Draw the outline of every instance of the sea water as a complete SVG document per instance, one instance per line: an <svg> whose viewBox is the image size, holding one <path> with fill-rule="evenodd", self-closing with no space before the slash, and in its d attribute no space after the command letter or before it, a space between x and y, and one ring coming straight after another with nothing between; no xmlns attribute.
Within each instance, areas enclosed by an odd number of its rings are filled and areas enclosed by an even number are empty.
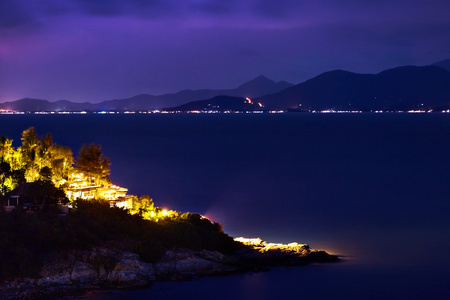
<svg viewBox="0 0 450 300"><path fill-rule="evenodd" d="M447 299L450 294L450 115L446 114L234 114L194 115L190 114L78 115L0 115L0 134L14 139L14 146L20 146L20 132L33 125L40 136L50 132L55 143L72 147L75 157L82 144L101 143L103 153L111 159L111 178L114 183L129 188L130 193L152 197L156 205L174 210L197 212L223 224L224 230L232 236L260 237L271 242L298 242L342 256L342 263L293 268L279 268L266 272L207 278L181 283L158 283L149 289L121 292L113 291L90 294L85 297L94 299L132 297L219 299L285 299L291 297L308 297L318 299Z"/></svg>

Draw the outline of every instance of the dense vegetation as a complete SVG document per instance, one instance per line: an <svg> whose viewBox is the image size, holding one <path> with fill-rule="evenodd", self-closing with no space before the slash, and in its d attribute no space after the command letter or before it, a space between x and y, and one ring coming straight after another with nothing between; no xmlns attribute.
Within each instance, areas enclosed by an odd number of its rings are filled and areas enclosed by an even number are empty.
<svg viewBox="0 0 450 300"><path fill-rule="evenodd" d="M98 184L105 182L109 182L109 167L110 163L107 157L103 157L100 145L91 144L90 146L83 145L75 162L74 160L72 150L67 147L59 145L53 142L51 134L39 137L33 127L22 132L21 145L16 148L12 146L13 141L4 136L0 136L0 195L4 195L22 184L26 182L45 181L51 181L57 187L64 187L72 174L77 173L83 173L89 176Z"/></svg>
<svg viewBox="0 0 450 300"><path fill-rule="evenodd" d="M221 225L213 222L198 214L167 211L155 206L151 198L147 196L138 197L130 195L132 206L129 210L110 206L109 202L101 199L91 200L76 200L71 203L72 207L67 216L56 215L51 208L68 201L59 183L67 181L71 172L82 172L89 175L92 181L98 184L109 180L109 160L103 156L98 145L83 146L74 166L71 150L53 143L49 134L39 140L33 127L23 132L22 145L17 150L12 145L12 141L6 138L1 138L0 159L1 165L0 176L1 198L13 188L27 181L27 189L24 196L40 199L40 208L34 211L15 209L10 213L0 212L0 281L25 276L38 276L46 254L50 254L55 251L67 251L88 250L95 246L106 246L136 253L146 262L155 262L170 248L185 248L193 250L216 250L226 254L236 250L236 242L223 232Z"/></svg>
<svg viewBox="0 0 450 300"><path fill-rule="evenodd" d="M231 237L223 233L220 224L214 223L198 214L184 213L176 217L165 217L158 222L142 219L138 214L132 215L125 210L117 208L110 208L109 203L105 201L85 201L79 200L74 202L74 208L68 216L63 217L42 212L27 214L19 210L14 211L10 214L2 214L0 218L0 247L2 255L0 257L0 280L24 276L37 276L42 265L45 254L55 251L87 250L96 245L104 245L138 253L143 261L154 262L159 259L166 250L175 247L197 250L205 249L231 253L236 249L236 244Z"/></svg>

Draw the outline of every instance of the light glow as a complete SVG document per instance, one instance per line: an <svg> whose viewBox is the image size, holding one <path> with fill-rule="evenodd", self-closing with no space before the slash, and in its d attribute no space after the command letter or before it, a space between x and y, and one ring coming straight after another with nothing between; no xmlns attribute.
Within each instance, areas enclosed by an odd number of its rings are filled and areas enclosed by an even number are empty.
<svg viewBox="0 0 450 300"><path fill-rule="evenodd" d="M233 239L243 244L251 247L256 250L258 250L261 254L270 251L280 251L284 252L293 253L297 255L304 256L316 250L311 249L308 244L301 244L294 242L288 244L276 243L269 243L259 238L252 238L238 237Z"/></svg>

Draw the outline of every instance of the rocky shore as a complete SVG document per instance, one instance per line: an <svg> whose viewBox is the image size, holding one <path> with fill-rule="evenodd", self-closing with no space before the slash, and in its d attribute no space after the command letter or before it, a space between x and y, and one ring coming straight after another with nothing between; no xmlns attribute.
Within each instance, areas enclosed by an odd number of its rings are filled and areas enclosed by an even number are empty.
<svg viewBox="0 0 450 300"><path fill-rule="evenodd" d="M225 255L216 251L194 251L186 249L173 249L165 253L161 259L154 263L143 262L138 254L123 251L108 247L94 247L89 251L55 252L47 255L39 279L23 278L5 282L0 287L1 293L5 299L45 299L61 297L68 294L74 294L93 289L134 288L149 286L152 282L168 280L185 280L196 276L219 275L252 270L265 270L271 266L282 265L303 265L313 262L329 262L338 261L337 257L324 252L311 249L308 245L293 243L285 245L268 243L258 239L251 239L237 238L236 240L242 243L241 249L234 255Z"/></svg>

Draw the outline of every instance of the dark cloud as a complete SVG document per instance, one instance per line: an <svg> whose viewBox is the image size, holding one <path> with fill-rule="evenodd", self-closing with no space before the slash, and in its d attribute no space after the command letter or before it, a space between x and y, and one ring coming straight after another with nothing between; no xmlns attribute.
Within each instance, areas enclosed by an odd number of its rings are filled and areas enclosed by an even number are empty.
<svg viewBox="0 0 450 300"><path fill-rule="evenodd" d="M0 101L31 97L92 101L131 96L135 94L173 92L186 88L231 88L262 73L275 80L287 80L296 84L331 69L344 69L356 72L372 73L405 64L425 64L449 58L450 52L450 0L341 0L227 0L0 0Z"/></svg>
<svg viewBox="0 0 450 300"><path fill-rule="evenodd" d="M239 2L236 0L230 0L226 1L220 0L209 0L205 1L192 2L188 4L188 9L193 12L199 12L207 14L218 15L225 15L233 13L239 10ZM185 1L188 2L190 1Z"/></svg>
<svg viewBox="0 0 450 300"><path fill-rule="evenodd" d="M155 9L160 11L160 8L165 6L163 0L126 0L128 1L120 0L94 0L96 1L88 0L71 0L78 4L82 12L93 15L104 16L112 16L123 15L132 14L130 15L146 13L146 9L150 12Z"/></svg>
<svg viewBox="0 0 450 300"><path fill-rule="evenodd" d="M307 20L314 23L327 23L337 19L353 19L359 16L369 16L369 20L380 21L384 16L401 20L408 19L413 27L414 18L437 19L448 19L448 11L450 11L450 1L444 0L430 0L426 1L418 0L371 1L351 0L342 1L328 0L315 1L297 0L230 0L226 1L220 0L96 0L43 0L39 1L29 0L1 0L0 5L0 27L13 27L31 23L36 23L43 19L74 14L104 17L126 16L156 19L167 18L206 17L232 17L243 20L251 18L256 22L264 22L277 20L281 22L303 22Z"/></svg>
<svg viewBox="0 0 450 300"><path fill-rule="evenodd" d="M305 17L309 13L312 6L313 1L306 1L284 0L273 1L271 0L257 0L252 4L252 9L256 15L278 19L280 18L297 16L295 17Z"/></svg>
<svg viewBox="0 0 450 300"><path fill-rule="evenodd" d="M13 28L31 24L36 25L49 18L71 15L105 16L123 16L127 15L134 16L151 16L155 17L161 13L168 14L173 7L167 4L162 0L66 0L62 1L58 0L44 0L40 1L28 0L2 0L0 3L0 28Z"/></svg>
<svg viewBox="0 0 450 300"><path fill-rule="evenodd" d="M4 0L0 2L0 27L4 27L9 28L14 27L21 26L30 22L31 18L29 11L25 7L22 2L13 0Z"/></svg>
<svg viewBox="0 0 450 300"><path fill-rule="evenodd" d="M96 15L118 15L123 14L123 9L120 1L116 0L97 0L93 1L87 0L77 0L82 10L83 11L89 14Z"/></svg>

